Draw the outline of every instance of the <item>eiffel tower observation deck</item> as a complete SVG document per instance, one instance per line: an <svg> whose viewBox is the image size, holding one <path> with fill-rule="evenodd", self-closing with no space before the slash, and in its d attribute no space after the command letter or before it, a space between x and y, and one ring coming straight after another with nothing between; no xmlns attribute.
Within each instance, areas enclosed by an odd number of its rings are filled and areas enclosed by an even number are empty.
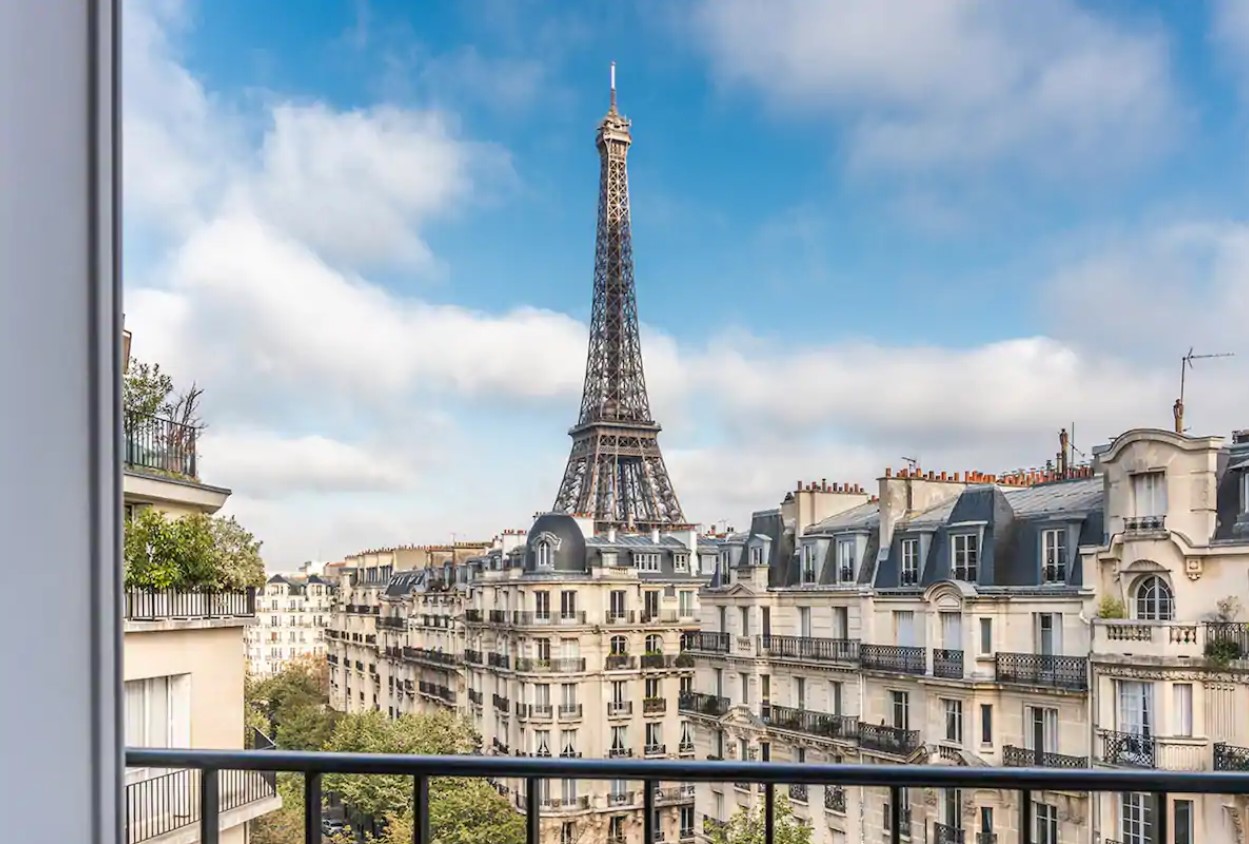
<svg viewBox="0 0 1249 844"><path fill-rule="evenodd" d="M598 202L592 314L583 394L578 422L568 431L574 442L553 510L592 518L596 529L645 530L682 527L686 522L664 462L657 438L662 427L652 418L643 370L634 275L626 157L632 141L630 121L617 110L614 62L611 71L610 107L599 126L595 141L600 155L600 185Z"/></svg>

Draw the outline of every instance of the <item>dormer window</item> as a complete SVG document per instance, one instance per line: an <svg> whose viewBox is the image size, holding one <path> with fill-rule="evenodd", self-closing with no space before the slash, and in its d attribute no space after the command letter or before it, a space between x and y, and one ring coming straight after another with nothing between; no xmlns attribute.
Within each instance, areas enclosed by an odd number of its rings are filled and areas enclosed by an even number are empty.
<svg viewBox="0 0 1249 844"><path fill-rule="evenodd" d="M919 572L919 540L916 538L902 539L901 546L901 557L900 586L917 585Z"/></svg>
<svg viewBox="0 0 1249 844"><path fill-rule="evenodd" d="M1242 513L1249 514L1249 467L1241 471L1240 478L1240 509Z"/></svg>
<svg viewBox="0 0 1249 844"><path fill-rule="evenodd" d="M549 541L542 540L536 543L535 548L535 564L538 569L549 569L553 568L553 548Z"/></svg>
<svg viewBox="0 0 1249 844"><path fill-rule="evenodd" d="M1067 533L1064 528L1043 530L1042 535L1042 582L1048 584L1061 584L1066 582L1067 556Z"/></svg>
<svg viewBox="0 0 1249 844"><path fill-rule="evenodd" d="M844 538L837 541L837 560L838 564L837 577L840 582L850 582L854 581L855 571L856 543L853 538Z"/></svg>
<svg viewBox="0 0 1249 844"><path fill-rule="evenodd" d="M635 553L634 558L635 568L640 571L657 572L660 570L660 555L655 553Z"/></svg>
<svg viewBox="0 0 1249 844"><path fill-rule="evenodd" d="M750 562L752 566L759 566L763 565L763 550L762 546L754 546L750 548Z"/></svg>
<svg viewBox="0 0 1249 844"><path fill-rule="evenodd" d="M952 535L952 573L953 579L969 582L977 581L979 542L979 535L974 533Z"/></svg>
<svg viewBox="0 0 1249 844"><path fill-rule="evenodd" d="M688 571L689 567L689 554L685 553L675 553L673 557L674 569L675 571L682 572Z"/></svg>
<svg viewBox="0 0 1249 844"><path fill-rule="evenodd" d="M803 545L802 551L801 568L801 583L806 584L812 584L816 582L816 546L812 544Z"/></svg>

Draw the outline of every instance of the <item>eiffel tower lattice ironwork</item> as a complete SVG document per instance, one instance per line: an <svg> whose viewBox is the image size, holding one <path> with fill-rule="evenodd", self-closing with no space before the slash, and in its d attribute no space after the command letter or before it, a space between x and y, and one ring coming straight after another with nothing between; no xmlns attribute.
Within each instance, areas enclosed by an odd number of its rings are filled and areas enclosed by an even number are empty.
<svg viewBox="0 0 1249 844"><path fill-rule="evenodd" d="M569 431L573 444L554 510L593 517L596 529L644 530L685 525L685 519L667 471L657 440L661 427L652 419L643 371L634 280L626 156L631 143L630 123L617 109L613 63L610 108L600 124L595 140L601 160L592 314L583 395L578 422Z"/></svg>

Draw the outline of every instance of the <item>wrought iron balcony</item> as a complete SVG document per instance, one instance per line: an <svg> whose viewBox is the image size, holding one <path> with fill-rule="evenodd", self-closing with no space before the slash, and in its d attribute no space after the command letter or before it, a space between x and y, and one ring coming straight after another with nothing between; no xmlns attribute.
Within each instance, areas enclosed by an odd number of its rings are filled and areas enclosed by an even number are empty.
<svg viewBox="0 0 1249 844"><path fill-rule="evenodd" d="M468 694L469 700L474 704L480 706L483 702L483 693L479 690L469 689Z"/></svg>
<svg viewBox="0 0 1249 844"><path fill-rule="evenodd" d="M1249 772L1249 748L1235 746L1220 742L1214 744L1213 759L1214 771L1238 771Z"/></svg>
<svg viewBox="0 0 1249 844"><path fill-rule="evenodd" d="M609 610L606 615L606 622L609 625L626 624L632 624L636 623L636 612L629 610Z"/></svg>
<svg viewBox="0 0 1249 844"><path fill-rule="evenodd" d="M636 662L633 656L625 654L608 654L604 660L604 669L609 671L616 670L628 670L636 667Z"/></svg>
<svg viewBox="0 0 1249 844"><path fill-rule="evenodd" d="M790 784L788 787L788 794L790 799L796 802L804 804L808 802L808 786L805 784Z"/></svg>
<svg viewBox="0 0 1249 844"><path fill-rule="evenodd" d="M667 699L662 697L655 697L653 698L644 698L643 703L643 714L660 714L666 711Z"/></svg>
<svg viewBox="0 0 1249 844"><path fill-rule="evenodd" d="M922 675L926 673L926 650L922 647L864 644L860 645L860 663L863 668L891 672Z"/></svg>
<svg viewBox="0 0 1249 844"><path fill-rule="evenodd" d="M859 658L859 640L781 635L765 635L760 637L759 649L761 653L775 659L780 659L823 662L856 662Z"/></svg>
<svg viewBox="0 0 1249 844"><path fill-rule="evenodd" d="M403 658L409 661L448 667L458 666L461 661L457 655L437 650L417 647L403 647Z"/></svg>
<svg viewBox="0 0 1249 844"><path fill-rule="evenodd" d="M510 670L510 660L507 654L491 653L487 655L487 664L492 667L500 668L506 670Z"/></svg>
<svg viewBox="0 0 1249 844"><path fill-rule="evenodd" d="M153 470L185 478L197 479L197 440L199 431L196 427L160 417L128 414L125 420L125 443L123 459L127 467Z"/></svg>
<svg viewBox="0 0 1249 844"><path fill-rule="evenodd" d="M471 608L466 610L465 611L465 621L468 623L483 623L483 612L479 609Z"/></svg>
<svg viewBox="0 0 1249 844"><path fill-rule="evenodd" d="M643 610L640 616L641 623L646 624L661 624L676 623L679 617L678 612L674 609L653 609L649 610Z"/></svg>
<svg viewBox="0 0 1249 844"><path fill-rule="evenodd" d="M561 704L558 708L558 715L561 720L578 719L583 716L583 705L579 704Z"/></svg>
<svg viewBox="0 0 1249 844"><path fill-rule="evenodd" d="M943 678L961 679L964 675L964 654L963 650L939 649L933 649L933 676Z"/></svg>
<svg viewBox="0 0 1249 844"><path fill-rule="evenodd" d="M234 618L254 618L256 610L256 591L253 586L243 590L222 591L202 590L152 590L132 589L125 592L124 618L128 621L151 621Z"/></svg>
<svg viewBox="0 0 1249 844"><path fill-rule="evenodd" d="M635 800L635 792L631 791L623 792L610 792L608 795L608 805L613 807L630 806L634 804Z"/></svg>
<svg viewBox="0 0 1249 844"><path fill-rule="evenodd" d="M541 673L550 673L563 674L584 672L586 663L585 658L563 657L551 659L521 658L516 659L515 670L520 672Z"/></svg>
<svg viewBox="0 0 1249 844"><path fill-rule="evenodd" d="M666 745L661 743L655 743L653 744L646 744L644 747L644 755L648 757L663 756L666 752Z"/></svg>
<svg viewBox="0 0 1249 844"><path fill-rule="evenodd" d="M683 756L688 755L692 755L695 751L695 746L693 742L681 742L678 746L678 754Z"/></svg>
<svg viewBox="0 0 1249 844"><path fill-rule="evenodd" d="M608 758L629 758L633 756L633 751L631 748L621 747L613 747L608 750Z"/></svg>
<svg viewBox="0 0 1249 844"><path fill-rule="evenodd" d="M858 739L858 717L826 713L777 705L769 705L761 708L761 720L771 728L787 730L825 738L852 740Z"/></svg>
<svg viewBox="0 0 1249 844"><path fill-rule="evenodd" d="M517 703L517 714L524 718L539 720L551 719L553 715L553 708L551 704L541 704L537 703L523 704Z"/></svg>
<svg viewBox="0 0 1249 844"><path fill-rule="evenodd" d="M407 618L396 616L380 616L377 620L377 625L379 629L401 632L407 630Z"/></svg>
<svg viewBox="0 0 1249 844"><path fill-rule="evenodd" d="M998 682L1058 689L1070 691L1088 691L1088 661L1086 657L1021 653L1007 653L999 652L994 655L995 675Z"/></svg>
<svg viewBox="0 0 1249 844"><path fill-rule="evenodd" d="M1082 792L1162 791L1177 794L1249 794L1249 774L1095 770L1025 770L1008 768L901 765L847 765L764 762L715 763L659 760L586 760L474 755L444 756L308 753L275 750L234 751L129 749L125 763L132 766L205 771L198 781L199 841L214 844L219 840L220 815L226 799L228 771L288 771L304 775L305 844L320 841L323 800L321 775L332 773L414 777L415 817L429 818L429 784L432 777L471 777L521 781L527 844L541 844L541 781L558 779L642 781L642 796L651 804L658 782L737 782L761 785L766 794L774 794L777 786L791 784L883 787L889 790L889 806L899 806L903 826L909 824L909 807L901 806L902 789L1014 790L1018 806L1026 791L1060 790ZM438 832L420 823L414 831L413 844L428 844ZM643 841L654 838L654 812L642 812ZM774 828L762 830L762 844L774 844ZM893 827L889 833L891 844L898 844L904 829Z"/></svg>
<svg viewBox="0 0 1249 844"><path fill-rule="evenodd" d="M975 844L997 844L998 841L998 837L996 833L984 831L980 831L975 834Z"/></svg>
<svg viewBox="0 0 1249 844"><path fill-rule="evenodd" d="M726 654L730 652L731 642L730 634L726 632L713 632L700 631L687 633L684 638L684 650L695 652Z"/></svg>
<svg viewBox="0 0 1249 844"><path fill-rule="evenodd" d="M505 624L507 621L507 613L503 610L489 610L487 614L489 622L492 624Z"/></svg>
<svg viewBox="0 0 1249 844"><path fill-rule="evenodd" d="M471 649L466 649L464 652L464 660L466 663L479 665L483 663L484 659L483 654L479 651Z"/></svg>
<svg viewBox="0 0 1249 844"><path fill-rule="evenodd" d="M1036 767L1081 769L1089 767L1089 761L1088 757L1075 756L1008 745L1003 748L1003 765L1015 767Z"/></svg>
<svg viewBox="0 0 1249 844"><path fill-rule="evenodd" d="M633 711L633 705L631 701L609 701L607 705L607 711L608 717L626 717L631 715Z"/></svg>
<svg viewBox="0 0 1249 844"><path fill-rule="evenodd" d="M1206 622L1205 627L1205 657L1226 660L1249 658L1249 622Z"/></svg>
<svg viewBox="0 0 1249 844"><path fill-rule="evenodd" d="M510 701L507 697L496 694L493 694L492 701L495 709L507 714L510 709Z"/></svg>
<svg viewBox="0 0 1249 844"><path fill-rule="evenodd" d="M1149 516L1132 516L1124 518L1124 531L1129 534L1165 531L1165 515L1151 515Z"/></svg>
<svg viewBox="0 0 1249 844"><path fill-rule="evenodd" d="M640 658L640 667L644 670L652 670L665 669L673 667L676 659L676 655L667 655L660 653L643 654Z"/></svg>
<svg viewBox="0 0 1249 844"><path fill-rule="evenodd" d="M714 717L719 717L726 714L731 704L727 697L718 696L697 692L683 692L679 694L678 705L678 710Z"/></svg>
<svg viewBox="0 0 1249 844"><path fill-rule="evenodd" d="M175 771L130 783L125 786L125 842L135 844L189 828L205 822L200 811L203 786L201 771L193 768ZM218 812L229 812L245 806L276 798L276 773L267 771L225 770L220 772L217 787ZM269 752L264 749L251 752Z"/></svg>
<svg viewBox="0 0 1249 844"><path fill-rule="evenodd" d="M830 786L825 786L824 795L824 804L825 810L843 814L846 812L846 797L845 788L841 786Z"/></svg>
<svg viewBox="0 0 1249 844"><path fill-rule="evenodd" d="M1157 754L1157 745L1154 736L1141 733L1106 730L1099 730L1102 749L1100 760L1105 764L1147 768L1156 768Z"/></svg>
<svg viewBox="0 0 1249 844"><path fill-rule="evenodd" d="M859 722L859 739L861 748L903 756L911 755L920 745L920 734L918 730L908 730L890 726L869 724L865 722Z"/></svg>
<svg viewBox="0 0 1249 844"><path fill-rule="evenodd" d="M965 830L961 828L934 821L933 828L933 840L934 844L965 844Z"/></svg>

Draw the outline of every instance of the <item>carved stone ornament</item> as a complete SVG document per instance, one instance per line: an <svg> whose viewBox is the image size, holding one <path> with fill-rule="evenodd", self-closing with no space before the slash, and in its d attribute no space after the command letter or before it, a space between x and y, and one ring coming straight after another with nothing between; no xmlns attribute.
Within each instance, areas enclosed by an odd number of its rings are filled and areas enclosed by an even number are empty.
<svg viewBox="0 0 1249 844"><path fill-rule="evenodd" d="M1203 562L1202 558L1185 558L1185 571L1186 575L1190 581L1195 581L1199 580L1203 572Z"/></svg>
<svg viewBox="0 0 1249 844"><path fill-rule="evenodd" d="M925 805L935 807L938 802L938 796L936 790L931 788L926 788L924 791L924 801Z"/></svg>

